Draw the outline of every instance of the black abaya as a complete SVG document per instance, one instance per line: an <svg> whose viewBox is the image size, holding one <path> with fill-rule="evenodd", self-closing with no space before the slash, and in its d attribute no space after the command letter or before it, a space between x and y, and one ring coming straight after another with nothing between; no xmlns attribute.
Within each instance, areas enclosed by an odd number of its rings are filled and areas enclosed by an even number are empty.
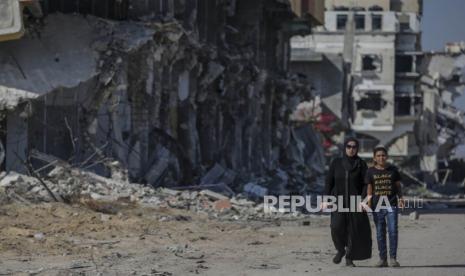
<svg viewBox="0 0 465 276"><path fill-rule="evenodd" d="M368 217L366 212L349 212L345 213L336 211L331 213L331 235L336 249L341 252L346 251L346 258L353 260L361 260L371 258L372 248L371 229ZM336 196L343 196L344 202L344 207L349 207L349 195L357 195L366 196L366 186L364 183L364 178L367 168L366 163L358 157L345 157L335 159L332 163L326 179L325 194Z"/></svg>

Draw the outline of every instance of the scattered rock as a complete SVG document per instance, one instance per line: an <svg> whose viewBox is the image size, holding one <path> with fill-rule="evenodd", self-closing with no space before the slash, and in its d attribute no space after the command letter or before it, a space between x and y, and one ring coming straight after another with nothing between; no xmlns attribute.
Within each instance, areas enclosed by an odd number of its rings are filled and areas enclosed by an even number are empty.
<svg viewBox="0 0 465 276"><path fill-rule="evenodd" d="M410 213L409 218L411 220L418 220L419 218L419 213L416 211L412 211L414 212Z"/></svg>
<svg viewBox="0 0 465 276"><path fill-rule="evenodd" d="M210 198L211 199L218 200L222 199L226 199L229 198L221 194L208 190L203 190L199 193L202 195L204 195Z"/></svg>
<svg viewBox="0 0 465 276"><path fill-rule="evenodd" d="M221 199L214 202L214 208L218 211L228 210L231 209L232 205L229 199Z"/></svg>
<svg viewBox="0 0 465 276"><path fill-rule="evenodd" d="M106 214L101 214L100 216L100 220L103 222L107 222L107 221L111 220L111 216Z"/></svg>
<svg viewBox="0 0 465 276"><path fill-rule="evenodd" d="M33 238L39 241L43 240L45 237L45 235L43 233L39 232L37 233L35 233L33 237L35 237Z"/></svg>

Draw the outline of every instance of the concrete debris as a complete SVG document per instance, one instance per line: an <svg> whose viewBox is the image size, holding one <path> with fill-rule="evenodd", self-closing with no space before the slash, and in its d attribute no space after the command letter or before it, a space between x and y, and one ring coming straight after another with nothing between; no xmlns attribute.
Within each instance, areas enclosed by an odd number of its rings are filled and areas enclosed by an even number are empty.
<svg viewBox="0 0 465 276"><path fill-rule="evenodd" d="M202 195L204 195L209 198L215 200L222 200L227 199L227 197L209 190L203 190L199 193Z"/></svg>
<svg viewBox="0 0 465 276"><path fill-rule="evenodd" d="M268 189L254 183L247 183L244 187L244 193L248 196L252 198L264 198L262 197L268 194Z"/></svg>
<svg viewBox="0 0 465 276"><path fill-rule="evenodd" d="M465 42L463 41L459 42L447 43L445 47L445 52L448 54L460 54L465 52Z"/></svg>
<svg viewBox="0 0 465 276"><path fill-rule="evenodd" d="M35 236L33 236L36 240L40 240L39 241L44 239L45 237L45 235L43 233L39 232L33 235Z"/></svg>
<svg viewBox="0 0 465 276"><path fill-rule="evenodd" d="M419 213L416 211L412 211L414 212L410 213L409 218L411 220L418 220L419 218Z"/></svg>
<svg viewBox="0 0 465 276"><path fill-rule="evenodd" d="M275 213L266 213L263 204L257 204L240 194L231 198L222 195L209 190L196 191L182 190L177 191L165 188L156 189L138 184L104 177L88 172L73 168L67 168L58 165L48 175L45 181L47 185L55 194L68 202L81 204L94 211L101 213L100 220L105 221L111 220L113 216L119 213L118 203L131 203L149 207L168 207L189 210L205 214L214 218L229 220L238 220L294 217L303 216L299 213L289 214ZM0 197L2 204L10 202L33 203L54 201L45 190L37 178L11 172L0 175ZM170 216L160 218L160 221L179 220L189 220L189 217ZM35 239L43 239L42 236Z"/></svg>
<svg viewBox="0 0 465 276"><path fill-rule="evenodd" d="M234 196L234 192L228 187L232 186L237 174L233 170L225 168L218 164L216 164L201 178L199 186L202 187L210 186L209 187L210 190L230 196Z"/></svg>
<svg viewBox="0 0 465 276"><path fill-rule="evenodd" d="M279 185L269 192L307 191L310 182L314 187L324 165L316 132L312 126L315 122L307 119L309 103L313 114L319 114L321 109L309 83L297 75L288 74L288 39L293 32L284 26L295 18L288 1L213 1L207 5L203 1L185 2L181 5L159 5L164 11L153 12L153 2L134 0L129 6L118 3L111 9L100 9L101 2L93 1L92 8L81 13L74 1L62 5L43 3L47 8L42 24L30 23L31 32L27 32L23 38L0 43L0 125L5 127L7 135L0 137L5 149L5 170L26 173L22 160L28 160L33 149L69 162L72 168L81 168L80 172L65 167L52 174L67 174L71 177L82 176L87 180L54 179L61 182L69 181L68 186L58 185L61 194L71 195L74 184L97 199L102 190L127 182L143 183L155 188L168 187L214 185L208 189L231 196L242 191L243 184L254 181L263 181ZM35 160L31 165L37 170L49 164ZM295 137L297 127L306 129L305 137ZM85 181L94 183L102 189L95 191ZM109 182L98 179L98 175L115 179ZM285 156L287 147L293 147L293 154ZM299 115L292 120L288 115L294 112ZM49 173L49 168L43 168L42 175ZM312 135L311 143L304 140ZM47 13L58 10L64 13Z"/></svg>
<svg viewBox="0 0 465 276"><path fill-rule="evenodd" d="M235 176L235 175L234 171L223 168L220 164L215 164L201 179L200 181L200 185L216 183L224 183L227 185L229 185L233 183Z"/></svg>
<svg viewBox="0 0 465 276"><path fill-rule="evenodd" d="M314 122L318 120L318 116L320 116L322 111L321 110L320 99L318 96L314 99L316 100L306 101L298 104L295 111L291 114L291 120L299 122Z"/></svg>
<svg viewBox="0 0 465 276"><path fill-rule="evenodd" d="M229 199L222 199L214 202L214 208L219 211L221 212L225 210L228 210L232 208L232 205Z"/></svg>

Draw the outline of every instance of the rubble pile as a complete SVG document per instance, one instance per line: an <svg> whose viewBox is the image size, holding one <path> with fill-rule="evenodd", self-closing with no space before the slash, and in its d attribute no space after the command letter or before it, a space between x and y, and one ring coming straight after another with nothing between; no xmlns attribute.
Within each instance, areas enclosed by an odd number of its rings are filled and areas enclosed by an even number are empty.
<svg viewBox="0 0 465 276"><path fill-rule="evenodd" d="M240 220L274 218L301 217L301 213L288 214L273 212L264 209L263 203L258 204L240 194L230 197L215 192L208 189L198 190L177 190L165 188L154 188L117 179L106 178L90 172L57 166L50 172L46 178L42 179L12 172L0 174L0 199L1 203L16 202L27 204L45 202L61 201L73 203L88 203L88 201L105 203L109 206L123 202L136 204L147 207L165 207L188 210L205 214L212 218L217 218L227 220ZM51 191L53 197L47 190ZM96 210L102 212L106 211Z"/></svg>
<svg viewBox="0 0 465 276"><path fill-rule="evenodd" d="M22 174L11 172L3 175L0 181L0 185L5 195L14 199L19 197L26 201L33 202L54 201L53 196L47 191L47 187L51 191L56 198L62 201L65 200L87 196L95 200L114 201L125 199L131 201L145 203L157 203L155 196L155 190L152 188L126 182L105 178L90 172L81 171L76 169L69 169L61 167L57 167L49 173L47 179L40 179ZM40 182L42 180L45 185Z"/></svg>

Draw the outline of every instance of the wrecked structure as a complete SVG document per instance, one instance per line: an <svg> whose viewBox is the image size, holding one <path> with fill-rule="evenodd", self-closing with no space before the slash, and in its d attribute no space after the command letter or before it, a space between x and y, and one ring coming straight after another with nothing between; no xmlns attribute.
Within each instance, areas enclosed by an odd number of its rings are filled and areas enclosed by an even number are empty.
<svg viewBox="0 0 465 276"><path fill-rule="evenodd" d="M423 177L428 183L439 182L445 183L451 172L448 168L448 162L454 158L454 149L465 142L465 115L464 111L454 107L454 100L462 95L465 90L465 46L463 42L461 43L452 43L446 46L445 52L440 53L436 52L424 53L421 66L420 65L421 75L419 84L423 97L423 110L421 115L416 122L415 129L415 137L418 142L420 153L420 164Z"/></svg>
<svg viewBox="0 0 465 276"><path fill-rule="evenodd" d="M311 86L297 76L288 75L289 41L297 22L289 1L276 0L270 1L221 0L203 1L143 1L137 0L77 1L42 1L40 7L43 17L27 11L23 15L26 32L0 42L0 78L1 140L6 152L2 169L26 173L27 168L40 168L54 161L31 152L43 153L68 162L73 166L109 176L115 168L126 170L131 181L156 186L172 186L198 184L227 184L237 191L245 183L268 186L268 193L317 190L308 183L318 183L324 172L324 157L319 136L310 124L295 124L288 118L300 102L313 100ZM9 0L1 4L10 9L1 10L16 19L22 11L18 0ZM298 26L317 23L317 16L298 21ZM299 12L308 15L311 9Z"/></svg>
<svg viewBox="0 0 465 276"><path fill-rule="evenodd" d="M325 26L314 30L314 34L304 37L294 37L293 42L293 51L292 58L294 70L302 72L308 75L320 95L325 106L358 136L361 142L360 156L371 157L371 147L381 143L389 146L391 156L409 156L409 135L411 140L415 115L415 101L418 102L419 95L415 95L415 85L418 75L416 67L418 56L420 52L420 29L421 1L403 1L404 5L397 5L395 1L377 1L325 1ZM346 62L344 54L350 62L348 70L343 68ZM349 94L341 97L342 92ZM349 81L343 81L347 77Z"/></svg>
<svg viewBox="0 0 465 276"><path fill-rule="evenodd" d="M436 154L437 140L425 134L436 121L436 115L459 123L462 115L449 109L453 100L452 96L463 92L463 88L457 78L453 77L459 69L457 57L453 57L449 54L422 53L420 22L422 14L422 0L371 0L349 1L325 0L325 24L313 29L312 34L305 36L296 36L292 38L291 65L293 71L302 73L309 79L324 105L323 109L335 116L338 122L336 129L326 138L334 144L342 141L338 131L350 131L361 141L360 156L367 158L371 158L373 147L381 143L388 147L389 154L395 161L412 167L414 171L423 171L423 176L437 173L437 159L426 160L425 155ZM433 89L454 90L454 92L430 92L431 85L423 85L426 78L444 70L449 72L444 74L439 73L450 87ZM434 95L447 94L448 100L440 103L434 100ZM451 130L448 122L442 126L453 132L462 127L454 126ZM442 155L447 156L453 147L449 147ZM458 81L454 83L447 81L451 78ZM447 69L433 68L444 65ZM444 82L436 77L438 83ZM435 147L427 146L433 142ZM447 65L441 60L448 60Z"/></svg>

